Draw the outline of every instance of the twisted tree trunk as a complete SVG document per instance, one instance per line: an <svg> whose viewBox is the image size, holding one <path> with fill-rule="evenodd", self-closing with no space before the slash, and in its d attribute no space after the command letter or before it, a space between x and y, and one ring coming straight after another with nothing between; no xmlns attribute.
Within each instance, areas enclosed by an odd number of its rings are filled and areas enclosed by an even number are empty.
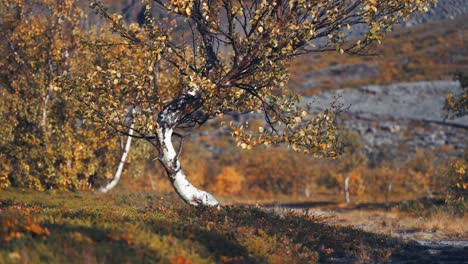
<svg viewBox="0 0 468 264"><path fill-rule="evenodd" d="M159 148L159 161L162 163L175 190L185 202L193 206L204 206L219 207L219 202L208 192L200 190L192 185L188 180L180 165L179 158L183 143L183 137L176 133L174 133L174 129L186 119L192 115L203 106L204 101L199 94L199 87L194 87L184 94L181 94L175 99L164 107L158 114L158 126L156 132ZM172 141L173 134L179 136L181 140L178 151L175 150Z"/></svg>
<svg viewBox="0 0 468 264"><path fill-rule="evenodd" d="M189 204L194 206L198 206L202 205L207 206L219 207L219 202L210 193L198 189L190 183L180 165L179 159L180 149L177 154L172 142L173 128L161 128L157 129L157 135L160 146L160 151L161 155L159 159L165 168L169 178L175 190L184 201Z"/></svg>

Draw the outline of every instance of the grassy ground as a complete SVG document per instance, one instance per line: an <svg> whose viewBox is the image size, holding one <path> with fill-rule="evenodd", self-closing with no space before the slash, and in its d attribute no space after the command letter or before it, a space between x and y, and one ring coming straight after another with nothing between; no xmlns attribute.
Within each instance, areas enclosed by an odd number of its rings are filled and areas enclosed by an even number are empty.
<svg viewBox="0 0 468 264"><path fill-rule="evenodd" d="M442 240L468 240L468 203L457 203L447 205L444 200L438 199L429 199L425 198L423 199L399 202L379 203L366 203L351 205L345 205L341 204L328 206L320 209L326 212L330 212L333 217L333 223L340 225L351 225L373 233L385 234L400 238L409 239L428 239L436 242Z"/></svg>
<svg viewBox="0 0 468 264"><path fill-rule="evenodd" d="M288 212L292 210L299 212L309 210L316 215L321 215L328 224L340 226L351 226L368 232L387 235L398 238L409 239L428 239L436 242L442 240L463 240L468 242L468 201L445 203L444 199L432 198L434 199L424 198L408 200L381 202L364 202L347 204L340 201L339 197L332 195L322 195L320 199L308 200L302 199L282 199L258 201L240 200L235 201L236 204L259 204L278 213Z"/></svg>
<svg viewBox="0 0 468 264"><path fill-rule="evenodd" d="M153 193L140 192L136 193L124 192L105 195L89 193L39 192L11 189L0 191L0 263L139 263L143 262L178 263L312 263L342 259L361 262L380 261L387 258L404 245L388 236L374 234L347 227L339 227L327 224L321 217L289 213L281 216L255 207L228 206L218 210L204 208L198 209L190 208L172 196L159 196Z"/></svg>
<svg viewBox="0 0 468 264"><path fill-rule="evenodd" d="M432 240L436 242L442 240L468 240L468 215L455 217L452 215L444 213L436 213L425 216L420 216L410 215L394 210L342 210L334 213L336 223L340 225L352 225L368 232L391 235L395 237L407 239L421 239Z"/></svg>

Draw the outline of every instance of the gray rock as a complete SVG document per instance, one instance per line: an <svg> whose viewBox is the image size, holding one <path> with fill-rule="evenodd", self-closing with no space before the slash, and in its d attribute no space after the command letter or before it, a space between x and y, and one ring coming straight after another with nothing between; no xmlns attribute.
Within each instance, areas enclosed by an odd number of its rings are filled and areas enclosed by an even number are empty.
<svg viewBox="0 0 468 264"><path fill-rule="evenodd" d="M436 6L430 8L428 12L423 14L417 14L410 18L404 25L406 27L410 27L416 25L430 22L435 21L447 19L451 19L468 14L468 1L464 0L439 0Z"/></svg>
<svg viewBox="0 0 468 264"><path fill-rule="evenodd" d="M446 95L450 93L461 93L462 89L458 82L448 81L432 81L430 82L400 83L382 86L374 85L357 88L342 89L322 93L317 96L304 98L303 102L309 105L310 110L317 113L324 110L336 96L340 96L339 100L345 109L343 115L339 118L339 122L349 129L356 131L361 135L366 144L366 148L371 150L384 145L400 146L402 144L414 151L416 147L433 150L448 144L460 154L466 147L468 140L468 116L451 120L444 120L442 109Z"/></svg>

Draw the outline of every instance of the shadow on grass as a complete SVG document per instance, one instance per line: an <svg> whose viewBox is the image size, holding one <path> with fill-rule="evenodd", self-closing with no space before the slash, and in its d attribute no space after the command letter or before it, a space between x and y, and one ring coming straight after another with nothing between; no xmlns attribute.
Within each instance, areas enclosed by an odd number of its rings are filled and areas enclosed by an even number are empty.
<svg viewBox="0 0 468 264"><path fill-rule="evenodd" d="M43 238L35 236L25 232L25 237L15 239L8 244L9 250L17 250L21 252L26 247L34 249L29 251L34 253L26 258L45 263L58 262L68 263L72 260L79 263L87 262L96 263L168 263L171 259L166 259L160 253L135 239L130 241L122 237L123 232L128 232L124 226L129 223L134 227L146 229L155 234L162 236L172 236L181 241L186 240L197 243L202 250L196 252L206 259L212 259L217 263L223 262L236 263L262 263L267 261L260 257L255 257L250 255L248 250L236 241L233 235L229 236L214 226L212 230L207 226L215 222L206 221L200 222L195 219L187 219L183 217L183 212L187 210L194 210L181 204L175 203L176 209L172 209L173 205L165 207L174 214L174 210L180 210L182 217L169 216L167 220L162 218L160 208L156 209L155 215L147 218L141 216L142 208L133 201L126 201L135 208L139 208L135 214L128 211L117 212L111 207L101 208L98 203L95 207L76 207L52 208L46 203L38 210L37 214L47 218L40 225L49 229L50 235ZM0 201L0 208L14 208L21 211L32 206L6 199ZM176 243L176 247L180 246L179 242L172 242L168 241L162 243ZM49 208L46 214L43 208ZM44 248L48 250L34 250Z"/></svg>
<svg viewBox="0 0 468 264"><path fill-rule="evenodd" d="M288 257L287 263L299 263L311 261L341 263L357 262L372 263L404 259L404 252L413 249L422 254L425 249L412 246L389 236L375 234L348 227L330 226L317 217L286 212L280 215L263 208L236 206L227 206L219 210L207 208L193 208L181 203L178 198L164 197L146 193L134 193L130 194L118 194L103 199L94 195L71 195L64 206L52 209L47 198L37 199L37 203L43 203L46 209L36 212L44 218L43 225L51 230L51 235L45 239L39 238L19 239L17 243L32 244L28 246L36 255L40 254L39 262L49 262L77 260L73 262L102 262L115 263L169 262L168 256L162 256L160 252L167 254L177 254L177 248L183 247L192 256L197 255L204 259L219 263L265 263L271 261L271 256ZM283 208L310 208L316 206L336 206L334 202L317 202L279 205ZM155 250L144 239L158 237L163 244ZM388 208L389 204L362 204L363 208ZM135 239L126 239L123 232L133 232L139 237ZM17 206L13 201L0 202L1 207ZM88 203L83 206L83 200L90 201L95 205Z"/></svg>
<svg viewBox="0 0 468 264"><path fill-rule="evenodd" d="M264 263L267 261L263 257L255 256L249 253L249 251L237 241L234 234L229 234L218 228L217 223L209 221L200 221L199 223L195 217L192 221L178 223L162 220L154 220L150 222L148 226L152 232L162 235L170 235L182 240L189 240L200 244L206 251L201 253L202 256L208 258L214 258L216 263L224 262L233 263Z"/></svg>
<svg viewBox="0 0 468 264"><path fill-rule="evenodd" d="M398 239L345 227L332 227L318 223L312 223L313 227L303 228L304 231L319 235L316 239L317 244L304 244L320 252L320 262L342 262L346 263L355 261L368 262L415 263L467 263L468 255L468 246L455 246L436 241L427 241L428 245L415 241L405 241ZM326 207L329 209L340 211L357 210L388 210L395 208L404 212L416 214L428 214L442 210L444 212L454 215L466 213L466 203L462 204L447 205L443 199L431 198L422 198L420 199L396 202L376 203L366 203L351 205L344 207L338 207L336 203L319 202L303 203L293 203L269 205L265 208L299 209L308 209L316 207ZM302 220L287 215L281 224L288 226L291 221L295 222L295 226L303 226ZM324 247L333 249L333 252L321 250ZM302 237L298 241L305 241ZM353 240L355 243L348 243ZM269 232L275 232L274 229Z"/></svg>
<svg viewBox="0 0 468 264"><path fill-rule="evenodd" d="M397 263L465 263L468 258L468 247L444 246L438 244L422 246L415 242L403 241L389 236L372 233L350 227L341 227L324 224L319 220L291 214L287 214L282 217L274 213L250 208L246 210L239 208L227 208L228 214L241 225L250 226L258 229L262 229L271 236L286 237L297 245L319 253L319 263L351 263L355 262L366 263L382 263L386 262ZM295 245L290 245L293 250Z"/></svg>
<svg viewBox="0 0 468 264"><path fill-rule="evenodd" d="M307 255L306 253L317 252L320 263L332 261L352 261L365 258L375 260L380 260L384 259L390 250L398 248L400 244L397 240L387 236L370 233L355 229L346 227L337 227L328 225L321 223L319 219L315 219L307 216L301 216L290 214L282 216L274 213L255 208L247 207L229 206L220 211L208 209L199 211L195 210L188 210L188 217L199 219L203 222L208 221L214 221L217 225L221 225L226 222L235 223L235 228L246 227L254 230L255 234L265 232L268 237L277 239L278 243L282 243L280 247L288 248L289 254L296 255L305 259L308 257L313 258L313 254ZM220 233L216 234L223 240L227 239L225 234ZM235 239L246 234L244 234L238 232L233 235Z"/></svg>
<svg viewBox="0 0 468 264"><path fill-rule="evenodd" d="M128 241L117 236L113 238L111 235L116 233L115 231L96 227L88 227L78 226L66 223L67 224L44 224L50 231L50 236L41 238L28 234L11 242L8 246L11 250L27 251L25 259L29 259L33 263L144 263L169 262L155 250L149 248L142 244L137 244Z"/></svg>
<svg viewBox="0 0 468 264"><path fill-rule="evenodd" d="M333 206L335 206L339 204L337 202L325 201L312 201L314 202L310 202L290 203L273 203L263 204L262 207L267 208L275 208L296 209L302 209L318 207Z"/></svg>
<svg viewBox="0 0 468 264"><path fill-rule="evenodd" d="M418 208L422 209L424 208L445 206L445 199L429 198L421 198L421 199L401 201L396 202L374 203L363 203L354 205L349 208L351 209L374 210L382 209L387 210L394 208L412 210Z"/></svg>
<svg viewBox="0 0 468 264"><path fill-rule="evenodd" d="M392 263L448 263L455 264L459 263L462 264L467 263L468 257L468 246L462 247L458 247L446 245L442 245L438 244L429 246L427 245L421 245L416 243L412 243L407 245L393 254L391 258Z"/></svg>

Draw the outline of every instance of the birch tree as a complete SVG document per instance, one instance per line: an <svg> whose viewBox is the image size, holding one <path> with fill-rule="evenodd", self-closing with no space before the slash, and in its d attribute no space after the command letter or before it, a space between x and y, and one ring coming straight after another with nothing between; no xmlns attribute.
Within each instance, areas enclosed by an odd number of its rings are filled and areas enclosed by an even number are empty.
<svg viewBox="0 0 468 264"><path fill-rule="evenodd" d="M123 152L116 171L111 181L104 186L99 189L99 191L105 193L109 191L115 187L118 183L120 181L121 175L123 171L126 159L129 153L131 146L132 138L134 131L133 132L134 127L133 116L133 109L131 109L131 111L127 114L129 114L128 119L129 119L131 124L130 125L128 132L128 134L125 145L123 148Z"/></svg>
<svg viewBox="0 0 468 264"><path fill-rule="evenodd" d="M397 22L407 18L412 12L425 10L434 0L322 0L314 1L294 0L252 1L236 0L146 0L145 23L126 25L121 15L112 14L98 1L91 1L90 5L108 21L112 30L121 37L111 44L99 39L94 41L94 52L106 53L102 50L120 50L117 54L95 62L93 72L74 80L77 85L88 85L89 94L81 99L90 117L97 118L120 133L129 135L127 126L121 122L126 114L126 104L142 110L135 117L134 138L144 139L154 145L158 153L158 159L165 169L174 188L183 200L191 205L219 206L218 201L210 194L193 186L182 169L179 160L186 131L200 126L212 119L225 117L233 113L243 114L254 113L263 115L265 126L251 127L247 124L230 123L229 128L241 148L249 148L261 144L281 144L290 146L294 150L323 157L333 157L337 156L335 115L338 110L334 105L322 113L312 115L300 104L299 96L287 90L288 66L291 59L306 53L336 51L343 53L358 54L364 52L371 43L380 42L384 34ZM359 39L350 40L352 30L359 24L364 30Z"/></svg>

